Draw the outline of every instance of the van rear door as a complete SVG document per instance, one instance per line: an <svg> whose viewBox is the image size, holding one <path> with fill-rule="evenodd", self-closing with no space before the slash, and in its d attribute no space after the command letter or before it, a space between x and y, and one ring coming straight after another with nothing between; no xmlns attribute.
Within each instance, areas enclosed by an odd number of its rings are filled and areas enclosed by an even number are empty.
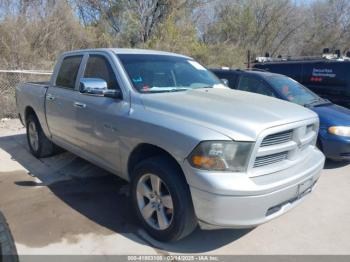
<svg viewBox="0 0 350 262"><path fill-rule="evenodd" d="M325 61L313 62L304 62L303 64L302 79L301 83L309 88L316 93L323 97L331 100L336 103L341 103L340 101L350 94L348 91L348 80L350 73L350 62L338 61ZM349 69L347 73L347 68Z"/></svg>

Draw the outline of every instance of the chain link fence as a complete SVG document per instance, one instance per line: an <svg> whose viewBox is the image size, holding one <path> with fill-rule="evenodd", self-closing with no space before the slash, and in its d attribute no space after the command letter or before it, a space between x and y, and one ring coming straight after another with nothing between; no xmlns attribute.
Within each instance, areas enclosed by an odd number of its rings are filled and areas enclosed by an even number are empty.
<svg viewBox="0 0 350 262"><path fill-rule="evenodd" d="M0 119L5 118L13 118L17 117L16 107L15 100L15 90L16 86L24 82L34 82L49 81L52 72L47 71L31 70L0 70Z"/></svg>

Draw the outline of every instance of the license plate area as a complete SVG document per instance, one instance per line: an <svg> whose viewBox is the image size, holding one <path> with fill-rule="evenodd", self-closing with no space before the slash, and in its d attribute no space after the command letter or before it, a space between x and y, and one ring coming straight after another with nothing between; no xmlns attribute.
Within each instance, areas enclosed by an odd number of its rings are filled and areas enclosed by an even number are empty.
<svg viewBox="0 0 350 262"><path fill-rule="evenodd" d="M314 185L313 179L309 179L303 182L298 185L297 196L298 199L302 198L304 196L312 191L313 183Z"/></svg>

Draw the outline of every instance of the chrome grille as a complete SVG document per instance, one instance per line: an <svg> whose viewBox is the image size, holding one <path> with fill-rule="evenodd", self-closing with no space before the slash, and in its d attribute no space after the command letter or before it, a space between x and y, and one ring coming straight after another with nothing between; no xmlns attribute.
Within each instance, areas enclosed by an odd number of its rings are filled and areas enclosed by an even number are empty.
<svg viewBox="0 0 350 262"><path fill-rule="evenodd" d="M267 169L259 167L263 167L275 164L279 162L283 162L286 164L290 163L300 158L305 157L305 150L314 142L317 135L317 123L310 123L302 124L297 123L292 125L283 131L279 128L275 128L279 131L273 134L273 130L266 132L266 135L262 134L263 138L257 148L255 154L255 158L252 162L251 167L255 170L252 172L256 175L266 174L265 173ZM271 170L277 170L279 166L274 165ZM290 162L284 161L285 160L290 160Z"/></svg>
<svg viewBox="0 0 350 262"><path fill-rule="evenodd" d="M269 146L273 145L280 144L288 142L292 140L293 130L290 130L286 131L269 135L264 138L261 144L261 147Z"/></svg>
<svg viewBox="0 0 350 262"><path fill-rule="evenodd" d="M258 157L256 158L254 163L254 167L259 167L276 163L284 160L287 159L288 155L288 152L280 152L282 153L278 153L270 155Z"/></svg>

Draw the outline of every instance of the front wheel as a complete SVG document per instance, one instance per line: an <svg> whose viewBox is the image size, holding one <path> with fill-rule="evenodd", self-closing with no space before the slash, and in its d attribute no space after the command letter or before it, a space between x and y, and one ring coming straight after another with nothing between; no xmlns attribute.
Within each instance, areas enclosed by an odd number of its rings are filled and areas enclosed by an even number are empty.
<svg viewBox="0 0 350 262"><path fill-rule="evenodd" d="M196 228L197 222L194 211L189 188L178 166L170 159L166 157L154 157L141 162L134 170L131 188L132 200L138 217L147 232L156 239L162 241L176 241L188 235Z"/></svg>

